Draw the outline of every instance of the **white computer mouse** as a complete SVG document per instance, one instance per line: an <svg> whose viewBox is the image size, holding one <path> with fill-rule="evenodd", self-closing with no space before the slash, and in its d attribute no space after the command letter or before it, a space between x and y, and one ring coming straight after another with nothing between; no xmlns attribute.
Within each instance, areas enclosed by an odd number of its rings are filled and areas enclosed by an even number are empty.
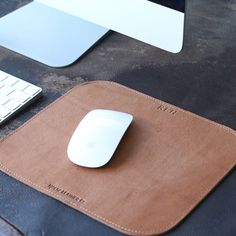
<svg viewBox="0 0 236 236"><path fill-rule="evenodd" d="M68 147L67 151L68 157L72 162L78 165L85 167L95 168L103 166L109 162L113 155L124 134L131 123L133 119L133 116L127 113L109 110L97 109L91 111L82 119L71 138Z"/></svg>

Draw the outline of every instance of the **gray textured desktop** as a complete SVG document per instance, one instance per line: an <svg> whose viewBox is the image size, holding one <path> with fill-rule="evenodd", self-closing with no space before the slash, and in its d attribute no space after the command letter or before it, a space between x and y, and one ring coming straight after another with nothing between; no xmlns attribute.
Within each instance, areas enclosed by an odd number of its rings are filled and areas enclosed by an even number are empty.
<svg viewBox="0 0 236 236"><path fill-rule="evenodd" d="M235 14L235 5L232 1L224 2L214 2L207 0L188 0L187 5L187 15L184 47L181 53L174 55L117 33L113 33L79 61L68 67L61 69L50 68L8 50L0 47L0 69L23 78L40 86L45 90L44 97L0 129L0 137L3 138L22 125L34 115L76 85L87 81L100 80L115 81L193 112L197 114L236 129L235 93L236 83L235 77L236 47L236 36L234 31L236 19ZM46 235L74 235L78 234L89 235L93 234L95 229L98 235L121 235L121 234L48 197L1 173L0 174L1 189L0 202L0 215L2 219L20 230L23 234L34 235L46 233ZM235 235L236 229L234 222L236 209L236 173L234 169L229 175L200 205L184 222L166 235ZM29 1L16 0L12 1L2 0L0 4L0 14L1 16ZM0 223L0 234L6 235L15 235L6 223Z"/></svg>

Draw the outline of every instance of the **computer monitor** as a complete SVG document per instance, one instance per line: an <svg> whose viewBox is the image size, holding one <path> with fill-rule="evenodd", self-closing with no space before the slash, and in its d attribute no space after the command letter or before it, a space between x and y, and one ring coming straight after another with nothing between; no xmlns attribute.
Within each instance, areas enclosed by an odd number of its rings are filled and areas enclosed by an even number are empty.
<svg viewBox="0 0 236 236"><path fill-rule="evenodd" d="M185 0L83 0L35 0L29 4L5 16L0 19L0 45L43 63L55 67L60 67L69 65L80 57L96 43L107 34L110 29L171 52L176 53L181 50L183 43L184 21Z"/></svg>
<svg viewBox="0 0 236 236"><path fill-rule="evenodd" d="M184 22L185 0L98 0L37 0L37 1L73 15L121 33L171 52L176 53L182 49L183 42Z"/></svg>

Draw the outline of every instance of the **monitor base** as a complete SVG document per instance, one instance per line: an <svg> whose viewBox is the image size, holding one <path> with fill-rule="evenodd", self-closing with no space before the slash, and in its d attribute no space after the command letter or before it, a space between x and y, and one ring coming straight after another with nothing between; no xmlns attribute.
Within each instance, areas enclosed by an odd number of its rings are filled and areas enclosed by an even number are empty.
<svg viewBox="0 0 236 236"><path fill-rule="evenodd" d="M32 2L27 5L5 16L0 19L0 45L11 50L52 67L63 67L71 64L84 54L89 49L105 35L107 34L109 30L105 28L81 19L50 7L38 2Z"/></svg>

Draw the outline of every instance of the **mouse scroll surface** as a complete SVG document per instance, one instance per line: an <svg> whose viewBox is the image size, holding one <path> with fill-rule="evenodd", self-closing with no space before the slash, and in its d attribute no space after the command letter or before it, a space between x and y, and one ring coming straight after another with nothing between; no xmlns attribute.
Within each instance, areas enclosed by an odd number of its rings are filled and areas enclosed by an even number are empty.
<svg viewBox="0 0 236 236"><path fill-rule="evenodd" d="M103 166L108 163L115 151L123 136L133 119L133 116L127 113L109 110L96 109L91 111L83 118L74 132L69 143L67 151L68 157L72 162L78 165L85 167L95 168Z"/></svg>

